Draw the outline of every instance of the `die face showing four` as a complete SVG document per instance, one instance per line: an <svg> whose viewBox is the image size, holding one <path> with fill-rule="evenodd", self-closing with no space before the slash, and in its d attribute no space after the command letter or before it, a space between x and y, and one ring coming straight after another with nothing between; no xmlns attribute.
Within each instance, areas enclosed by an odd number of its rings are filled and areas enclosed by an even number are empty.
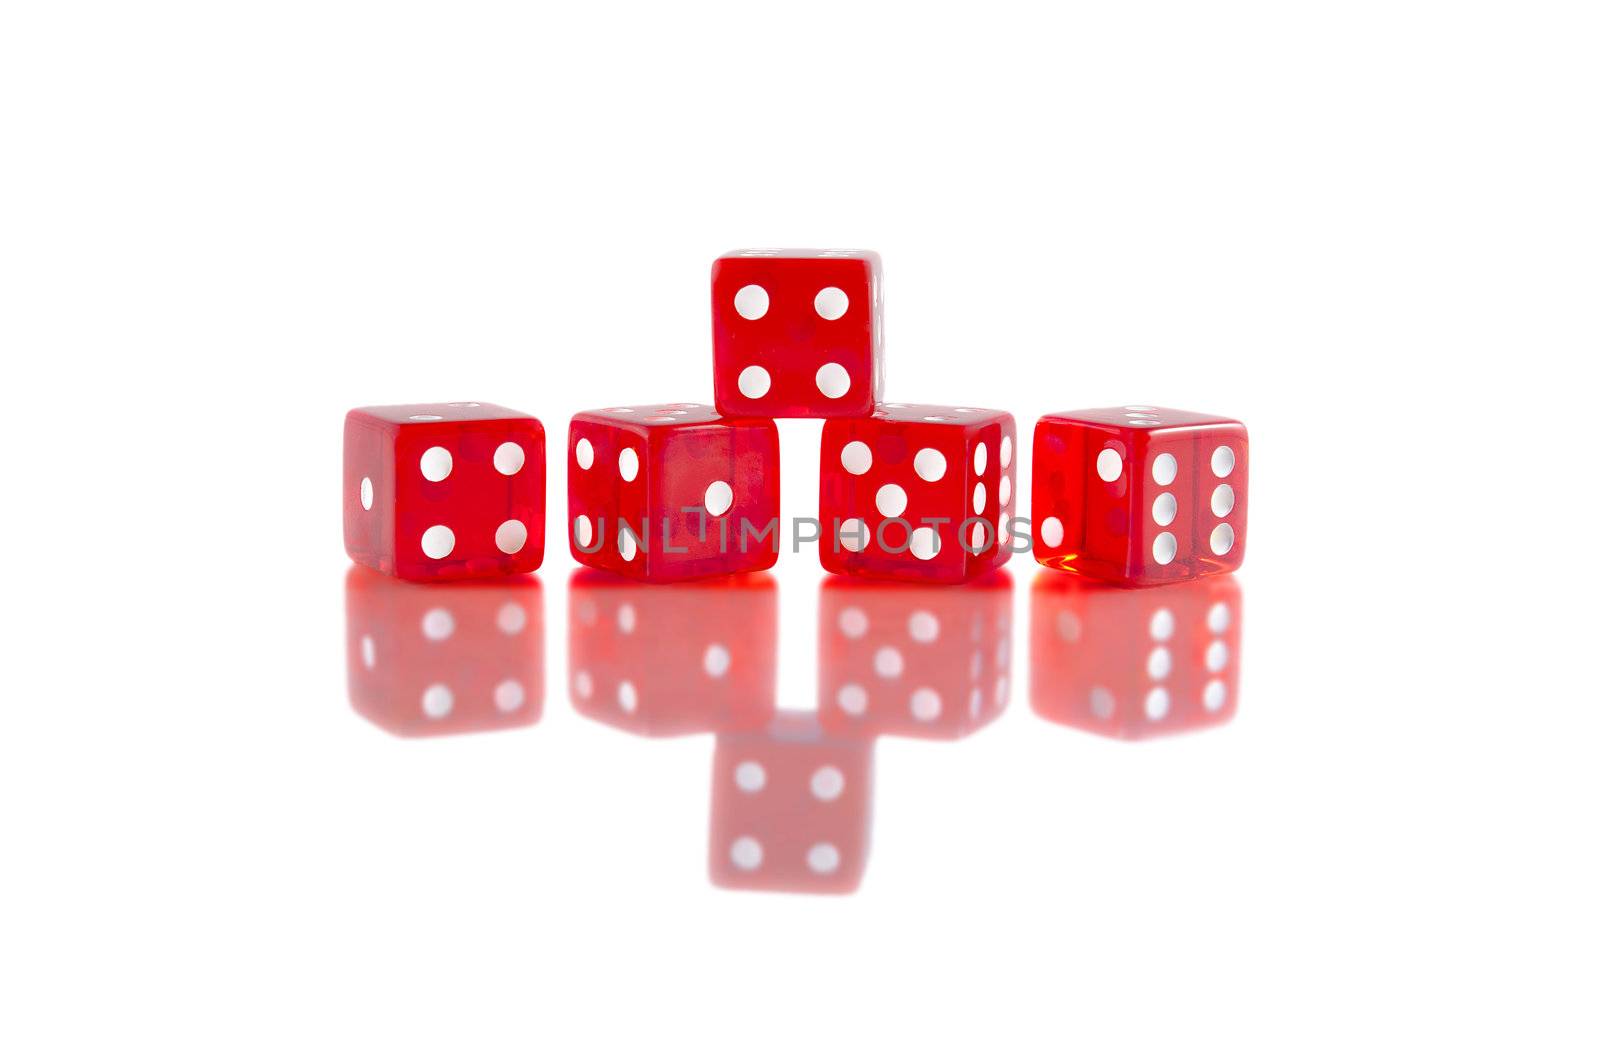
<svg viewBox="0 0 1600 1060"><path fill-rule="evenodd" d="M821 586L818 637L820 723L826 731L859 738L894 735L928 739L962 739L999 717L1008 701L1010 688L1012 582L1005 571L997 571L969 584L955 587L931 587L830 577Z"/></svg>
<svg viewBox="0 0 1600 1060"><path fill-rule="evenodd" d="M776 709L777 587L770 575L755 574L684 585L643 585L599 570L575 572L569 583L569 675L571 700L580 715L638 735L655 737L760 729L770 722Z"/></svg>
<svg viewBox="0 0 1600 1060"><path fill-rule="evenodd" d="M542 563L544 546L545 446L543 425L536 419L506 408L476 402L360 408L347 413L344 434L343 510L346 550L355 562L405 579L424 581L500 576L535 571Z"/></svg>
<svg viewBox="0 0 1600 1060"><path fill-rule="evenodd" d="M617 408L580 413L571 420L568 445L568 532L573 558L581 563L639 580L660 582L766 570L776 562L780 531L778 524L779 462L777 427L771 420L724 418L706 405L680 404Z"/></svg>
<svg viewBox="0 0 1600 1060"><path fill-rule="evenodd" d="M881 265L877 253L857 250L739 250L718 258L712 269L712 309L716 408L728 415L762 417L862 417L870 414L882 388L882 302Z"/></svg>
<svg viewBox="0 0 1600 1060"><path fill-rule="evenodd" d="M822 525L819 550L823 567L831 573L895 578L938 583L961 583L998 568L1010 558L1010 522L1014 509L1016 427L1012 416L1000 411L931 405L884 404L867 419L831 420L822 429L819 516Z"/></svg>
<svg viewBox="0 0 1600 1060"><path fill-rule="evenodd" d="M496 730L533 725L540 717L544 695L542 590L536 578L520 576L493 582L425 584L403 582L362 567L352 567L346 578L347 673L350 702L356 711L373 724L398 736L421 737Z"/></svg>
<svg viewBox="0 0 1600 1060"><path fill-rule="evenodd" d="M1218 726L1234 717L1239 684L1241 616L1241 591L1236 577L1228 575L1133 591L1086 580L1040 574L1030 589L1030 699L1035 713L1048 720L1100 735L1133 740Z"/></svg>
<svg viewBox="0 0 1600 1060"><path fill-rule="evenodd" d="M712 883L725 888L847 894L859 886L867 858L872 796L872 744L868 741L841 738L824 733L812 712L780 711L771 726L762 732L720 734L714 755L709 867Z"/></svg>
<svg viewBox="0 0 1600 1060"><path fill-rule="evenodd" d="M1245 427L1233 420L1142 405L1042 416L1034 434L1032 521L1035 557L1042 565L1132 587L1166 584L1238 569L1244 555L1249 451Z"/></svg>

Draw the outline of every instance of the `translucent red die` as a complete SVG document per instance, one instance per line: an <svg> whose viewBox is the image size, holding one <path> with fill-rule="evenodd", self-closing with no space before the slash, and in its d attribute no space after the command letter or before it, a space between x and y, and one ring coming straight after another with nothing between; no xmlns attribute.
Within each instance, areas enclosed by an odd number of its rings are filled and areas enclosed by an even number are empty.
<svg viewBox="0 0 1600 1060"><path fill-rule="evenodd" d="M359 408L347 413L344 430L343 504L345 549L355 562L409 580L435 580L498 576L535 571L544 559L545 443L543 424L527 414L480 402L446 403Z"/></svg>
<svg viewBox="0 0 1600 1060"><path fill-rule="evenodd" d="M568 527L572 556L580 563L639 580L659 582L763 570L775 564L780 537L778 428L770 419L726 418L707 405L676 404L614 408L580 413L571 419L568 450Z"/></svg>
<svg viewBox="0 0 1600 1060"><path fill-rule="evenodd" d="M993 410L931 405L883 404L869 418L827 421L822 432L820 463L820 552L823 568L836 574L864 575L943 583L961 583L1000 567L1010 557L1015 473L1015 422L1009 414Z"/></svg>
<svg viewBox="0 0 1600 1060"><path fill-rule="evenodd" d="M1044 415L1034 431L1032 515L1035 558L1045 566L1129 586L1166 584L1239 568L1245 549L1249 450L1246 429L1237 420L1141 405Z"/></svg>
<svg viewBox="0 0 1600 1060"><path fill-rule="evenodd" d="M715 396L716 407L726 415L769 417L844 417L869 415L882 388L882 314L881 265L877 253L858 250L790 250L734 250L716 260L711 271Z"/></svg>
<svg viewBox="0 0 1600 1060"><path fill-rule="evenodd" d="M1237 578L1229 575L1152 588L1130 590L1088 580L1040 574L1030 590L1030 699L1035 712L1049 721L1115 738L1138 739L1211 727L1226 723L1236 713L1240 667L1241 595Z"/></svg>

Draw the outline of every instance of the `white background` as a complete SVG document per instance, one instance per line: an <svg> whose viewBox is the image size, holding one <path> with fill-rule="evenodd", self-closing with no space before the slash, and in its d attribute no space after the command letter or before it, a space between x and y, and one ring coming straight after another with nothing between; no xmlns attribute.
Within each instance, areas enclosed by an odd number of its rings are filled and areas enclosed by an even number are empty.
<svg viewBox="0 0 1600 1060"><path fill-rule="evenodd" d="M9 1056L1015 1056L1594 1055L1596 979L1595 388L1597 258L1596 27L1590 5L1460 3L684 6L10 3L0 15L0 371L5 485L0 781L0 1053ZM545 721L512 734L400 742L367 725L344 703L339 418L350 405L478 398L535 412L557 436L580 407L710 399L707 269L716 253L738 245L874 246L886 260L889 399L1005 407L1023 427L1045 411L1134 401L1238 415L1252 428L1253 485L1242 711L1229 728L1163 743L1123 744L1044 724L1027 709L1022 658L1008 715L967 743L882 745L872 858L860 893L841 899L726 892L704 878L709 739L645 742L577 718L564 700L566 556L557 537L542 575L550 662ZM783 697L802 707L812 695L814 555L782 563ZM814 506L816 424L785 424L785 511ZM1020 620L1034 564L1015 560Z"/></svg>

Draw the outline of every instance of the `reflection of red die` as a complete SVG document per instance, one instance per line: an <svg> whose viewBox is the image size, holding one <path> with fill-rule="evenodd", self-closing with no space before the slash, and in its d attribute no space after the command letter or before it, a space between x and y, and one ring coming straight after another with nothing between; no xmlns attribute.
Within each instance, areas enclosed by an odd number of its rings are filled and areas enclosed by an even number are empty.
<svg viewBox="0 0 1600 1060"><path fill-rule="evenodd" d="M872 743L825 735L810 712L783 711L765 732L719 734L715 756L709 865L712 881L721 887L806 892L851 892L858 886L865 867L871 811Z"/></svg>
<svg viewBox="0 0 1600 1060"><path fill-rule="evenodd" d="M1241 593L1237 580L1231 575L1142 590L1121 589L1081 579L1041 574L1030 591L1030 697L1034 711L1048 720L1108 736L1136 739L1223 724L1234 715L1238 695Z"/></svg>
<svg viewBox="0 0 1600 1060"><path fill-rule="evenodd" d="M1148 406L1127 406L1042 416L1035 430L1032 507L1034 552L1040 564L1126 585L1166 584L1239 568L1245 548L1249 444L1244 426L1235 420Z"/></svg>
<svg viewBox="0 0 1600 1060"><path fill-rule="evenodd" d="M1009 695L1011 579L1003 570L964 586L934 587L865 582L836 577L826 580L821 590L818 637L820 719L828 731L864 737L889 734L929 738L961 738L995 719L1003 710Z"/></svg>
<svg viewBox="0 0 1600 1060"><path fill-rule="evenodd" d="M543 620L541 587L535 578L516 577L496 582L431 585L402 582L355 566L346 577L347 656L350 700L357 712L379 727L400 736L429 736L531 725L539 719L543 700Z"/></svg>
<svg viewBox="0 0 1600 1060"><path fill-rule="evenodd" d="M641 735L662 736L761 727L775 710L777 603L776 583L765 573L682 585L644 585L595 570L575 572L569 583L569 677L573 704L585 716Z"/></svg>

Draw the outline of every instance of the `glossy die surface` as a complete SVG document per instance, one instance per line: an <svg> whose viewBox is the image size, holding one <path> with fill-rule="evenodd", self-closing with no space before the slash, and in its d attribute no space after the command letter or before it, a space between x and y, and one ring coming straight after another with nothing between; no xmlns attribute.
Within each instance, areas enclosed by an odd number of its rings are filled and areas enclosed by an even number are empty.
<svg viewBox="0 0 1600 1060"><path fill-rule="evenodd" d="M1000 567L1010 556L1010 520L1014 511L1015 425L1012 416L1001 411L929 405L883 404L867 419L831 420L823 428L820 459L820 562L830 572L942 583L961 583Z"/></svg>
<svg viewBox="0 0 1600 1060"><path fill-rule="evenodd" d="M575 572L569 583L569 673L571 700L580 715L643 736L664 736L762 728L776 710L777 586L769 574L755 574L680 585L647 585L597 570Z"/></svg>
<svg viewBox="0 0 1600 1060"><path fill-rule="evenodd" d="M347 413L344 430L343 502L345 549L355 562L405 579L422 581L497 576L535 571L541 564L544 550L545 458L544 428L536 418L505 408L477 402L359 408Z"/></svg>
<svg viewBox="0 0 1600 1060"><path fill-rule="evenodd" d="M833 577L824 581L820 595L818 639L820 722L827 731L862 738L891 735L930 739L959 739L990 723L1004 711L1010 688L1012 582L1003 570L963 586L922 586Z"/></svg>
<svg viewBox="0 0 1600 1060"><path fill-rule="evenodd" d="M725 418L706 405L678 404L616 408L579 413L571 422L568 445L568 531L573 557L580 563L639 580L658 582L765 570L776 562L778 543L779 456L777 427L771 420Z"/></svg>
<svg viewBox="0 0 1600 1060"><path fill-rule="evenodd" d="M1081 579L1040 574L1030 590L1030 699L1035 713L1051 721L1114 738L1138 739L1223 725L1234 716L1239 685L1241 597L1238 580L1231 575L1133 591Z"/></svg>
<svg viewBox="0 0 1600 1060"><path fill-rule="evenodd" d="M727 415L770 417L843 417L868 415L881 392L882 358L881 264L875 252L854 250L738 250L718 258L711 271L715 392L716 407Z"/></svg>
<svg viewBox="0 0 1600 1060"><path fill-rule="evenodd" d="M539 719L543 700L543 617L541 588L537 580L523 575L499 581L432 585L403 582L357 566L346 577L347 674L350 701L355 710L373 724L398 736L430 736L485 731L531 725Z"/></svg>
<svg viewBox="0 0 1600 1060"><path fill-rule="evenodd" d="M718 737L714 761L709 864L711 881L727 888L842 893L856 890L865 868L871 812L872 744L824 734L811 712L781 711L770 727L758 733L724 734Z"/></svg>
<svg viewBox="0 0 1600 1060"><path fill-rule="evenodd" d="M1035 558L1045 566L1130 586L1166 584L1239 568L1245 550L1249 449L1245 427L1236 420L1146 406L1126 406L1044 416L1035 429L1032 511Z"/></svg>

